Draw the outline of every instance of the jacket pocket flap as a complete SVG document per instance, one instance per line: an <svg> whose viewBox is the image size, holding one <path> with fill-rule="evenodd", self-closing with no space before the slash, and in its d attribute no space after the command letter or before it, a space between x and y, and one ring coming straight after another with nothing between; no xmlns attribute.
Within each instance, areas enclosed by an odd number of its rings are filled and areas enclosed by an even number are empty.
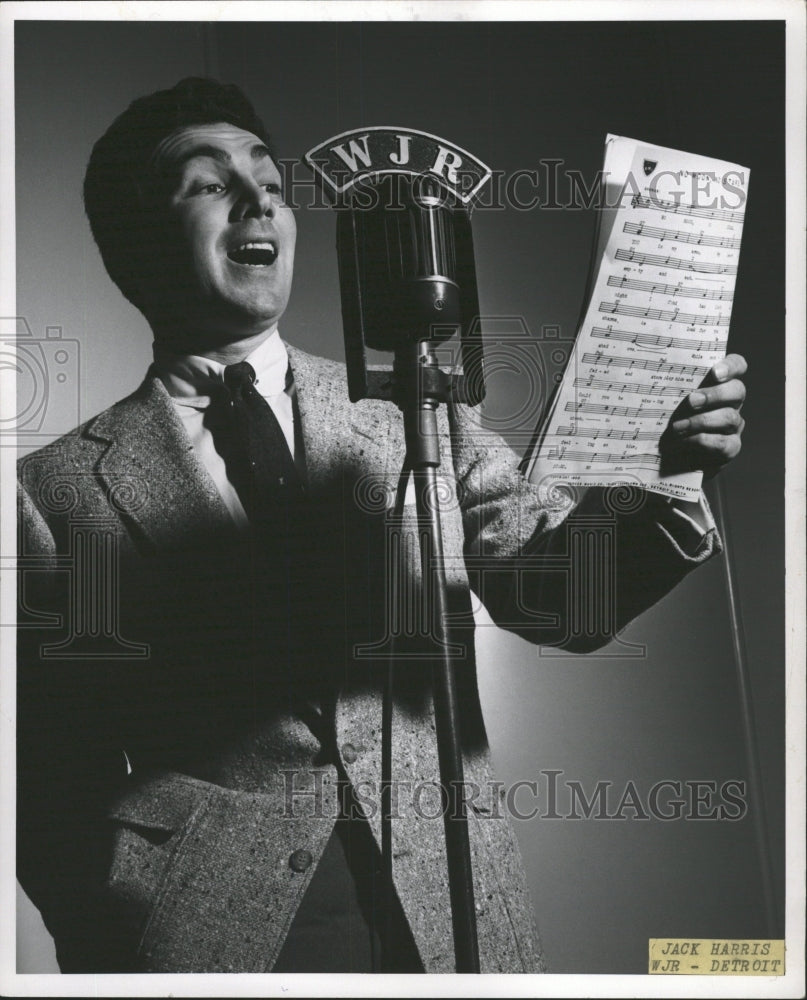
<svg viewBox="0 0 807 1000"><path fill-rule="evenodd" d="M141 782L129 789L125 789L112 803L107 812L107 818L136 826L166 831L176 831L185 823L205 796L204 786L187 781L180 775L168 775Z"/></svg>

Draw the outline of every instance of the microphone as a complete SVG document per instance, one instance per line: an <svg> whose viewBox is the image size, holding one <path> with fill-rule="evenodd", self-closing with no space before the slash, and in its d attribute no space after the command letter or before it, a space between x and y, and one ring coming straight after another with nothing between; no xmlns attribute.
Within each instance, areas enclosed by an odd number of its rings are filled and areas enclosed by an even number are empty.
<svg viewBox="0 0 807 1000"><path fill-rule="evenodd" d="M479 403L484 396L483 352L470 214L471 200L490 176L490 170L467 152L423 132L381 128L360 130L335 137L306 154L306 160L332 190L337 212L337 250L350 401L366 398L394 399L394 375L389 369L367 369L367 348L402 355L422 342L442 343L458 336L463 374L450 376L450 396L457 401Z"/></svg>

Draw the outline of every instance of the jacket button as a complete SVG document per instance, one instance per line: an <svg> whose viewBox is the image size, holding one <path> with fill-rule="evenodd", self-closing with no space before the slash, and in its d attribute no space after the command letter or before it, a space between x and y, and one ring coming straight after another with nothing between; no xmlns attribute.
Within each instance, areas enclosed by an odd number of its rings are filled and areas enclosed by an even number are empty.
<svg viewBox="0 0 807 1000"><path fill-rule="evenodd" d="M303 849L295 850L290 856L289 861L290 868L297 873L301 873L307 870L313 862L313 857L310 851Z"/></svg>
<svg viewBox="0 0 807 1000"><path fill-rule="evenodd" d="M358 754L356 748L350 743L346 743L341 748L343 760L348 764L352 764L357 760Z"/></svg>

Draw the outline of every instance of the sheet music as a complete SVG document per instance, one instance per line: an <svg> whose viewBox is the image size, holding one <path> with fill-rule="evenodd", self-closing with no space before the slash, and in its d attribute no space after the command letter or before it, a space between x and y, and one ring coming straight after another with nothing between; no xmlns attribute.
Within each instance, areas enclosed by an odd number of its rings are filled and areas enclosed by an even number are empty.
<svg viewBox="0 0 807 1000"><path fill-rule="evenodd" d="M658 442L673 411L725 354L738 265L749 170L738 165L609 135L606 142L604 195L585 311L567 368L531 454L526 472L532 482L549 485L556 481L584 487L633 483L666 495L694 501L700 496L701 473L661 475Z"/></svg>

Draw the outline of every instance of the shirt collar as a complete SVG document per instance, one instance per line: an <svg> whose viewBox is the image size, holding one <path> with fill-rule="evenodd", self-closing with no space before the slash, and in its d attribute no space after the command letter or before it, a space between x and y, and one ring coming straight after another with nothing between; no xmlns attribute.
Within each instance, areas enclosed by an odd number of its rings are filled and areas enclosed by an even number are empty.
<svg viewBox="0 0 807 1000"><path fill-rule="evenodd" d="M155 342L153 347L154 359L150 372L160 378L169 394L178 402L207 406L214 387L222 385L225 365L206 357L174 353ZM276 328L271 335L254 349L244 360L250 363L256 372L256 388L265 399L285 392L287 383L288 357L286 348Z"/></svg>

